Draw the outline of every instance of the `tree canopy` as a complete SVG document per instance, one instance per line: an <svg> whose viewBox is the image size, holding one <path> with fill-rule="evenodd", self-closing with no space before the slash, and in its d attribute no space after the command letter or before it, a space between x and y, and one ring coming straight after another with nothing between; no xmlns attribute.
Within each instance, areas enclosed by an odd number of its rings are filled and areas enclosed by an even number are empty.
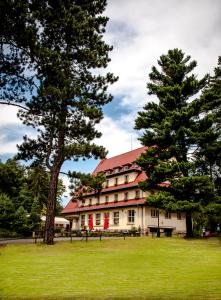
<svg viewBox="0 0 221 300"><path fill-rule="evenodd" d="M209 205L214 199L214 188L209 174L204 172L199 173L199 153L203 154L203 141L209 144L212 140L215 144L220 138L220 131L215 133L214 129L215 119L208 112L206 105L202 105L202 99L198 94L208 86L210 76L206 75L200 80L193 72L197 64L190 56L186 56L180 49L174 49L168 51L167 55L162 55L158 61L159 69L152 67L152 71L149 75L150 81L147 85L149 95L155 95L159 102L149 102L144 106L143 111L139 112L135 124L135 128L142 131L142 135L140 139L142 144L149 147L146 153L142 154L140 158L137 162L147 174L148 180L140 184L141 188L145 190L152 188L160 192L148 198L147 203L152 206L161 207L167 210L178 211L184 211L186 214L187 236L192 236L192 213L195 211L200 211ZM207 106L211 104L212 100L209 96L207 99Z"/></svg>
<svg viewBox="0 0 221 300"><path fill-rule="evenodd" d="M54 228L54 215L58 176L64 161L84 157L89 158L93 156L97 158L102 158L107 154L103 146L98 146L91 141L101 136L95 126L102 118L102 106L111 101L112 97L107 92L108 85L114 83L117 79L112 73L103 73L109 61L109 52L113 49L102 40L108 18L101 15L106 7L106 0L84 1L73 0L65 1L56 0L40 1L34 0L30 1L24 0L18 2L7 0L3 5L4 17L1 21L2 30L0 38L1 46L1 61L4 66L3 71L3 102L14 104L25 104L25 109L19 111L19 116L23 123L38 130L37 138L30 138L25 135L23 144L19 146L19 158L29 160L31 159L45 165L50 172L50 184L47 203L47 214L45 232L45 241L49 244L53 244ZM101 69L102 73L97 71Z"/></svg>

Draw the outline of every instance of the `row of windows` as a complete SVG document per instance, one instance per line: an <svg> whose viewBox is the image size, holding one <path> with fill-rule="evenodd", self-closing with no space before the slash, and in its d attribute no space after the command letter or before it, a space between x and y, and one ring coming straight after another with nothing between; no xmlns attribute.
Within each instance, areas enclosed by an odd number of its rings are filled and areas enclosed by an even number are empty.
<svg viewBox="0 0 221 300"><path fill-rule="evenodd" d="M125 175L124 178L124 184L127 184L129 181L129 175ZM117 176L115 179L114 177L114 186L117 186L119 183ZM106 180L106 185L105 186L106 188L110 186L110 181L108 180Z"/></svg>
<svg viewBox="0 0 221 300"><path fill-rule="evenodd" d="M128 223L133 224L135 221L135 210L128 210ZM115 225L119 225L119 211L115 211L117 212L113 212L113 224ZM95 213L95 224L99 226L100 224L101 226L101 213L97 213L96 215ZM81 215L81 227L84 227L86 222L86 215ZM90 213L88 216L87 214L87 224L89 225L90 220L91 216L93 217L92 213L91 215ZM109 221L110 216L110 213L106 213L103 215L106 215ZM105 218L105 217L106 216L102 217Z"/></svg>
<svg viewBox="0 0 221 300"><path fill-rule="evenodd" d="M129 224L134 224L135 220L135 210L128 210L127 213L127 219ZM113 212L113 224L115 225L119 225L119 211L115 211L117 212ZM97 213L96 215L95 213L95 223L97 226L101 225L101 213ZM157 210L151 210L151 217L156 218L158 217L159 211ZM82 227L85 226L86 220L86 215L81 215L81 225ZM166 212L164 217L169 219L171 218L171 214L170 212ZM89 214L88 216L87 214L87 223L89 226L90 219L92 215L93 218L93 214ZM103 220L105 217L105 214L109 221L110 217L110 213L107 213L103 214ZM177 219L179 219L179 221L182 217L180 212L177 212Z"/></svg>
<svg viewBox="0 0 221 300"><path fill-rule="evenodd" d="M151 210L151 217L154 218L158 218L159 212L159 210L153 210L155 209ZM167 219L171 219L171 212L165 212L165 218ZM177 212L177 219L180 220L181 220L182 216L180 212Z"/></svg>
<svg viewBox="0 0 221 300"><path fill-rule="evenodd" d="M129 192L125 192L124 195L123 201L124 200L126 201L129 200ZM135 193L135 199L139 199L140 197L140 190L136 190ZM119 194L115 193L114 196L114 202L117 202L119 199ZM110 198L107 194L105 197L105 203L108 203L110 199ZM89 205L92 205L92 198L90 198L89 201ZM85 204L85 200L83 198L82 203L83 206ZM97 204L100 204L100 202L97 198Z"/></svg>
<svg viewBox="0 0 221 300"><path fill-rule="evenodd" d="M126 171L131 167L136 168L138 167L136 163L131 164L133 165L127 165L120 167L114 168L116 169L106 171L105 175L107 176L108 175L115 174L121 172Z"/></svg>

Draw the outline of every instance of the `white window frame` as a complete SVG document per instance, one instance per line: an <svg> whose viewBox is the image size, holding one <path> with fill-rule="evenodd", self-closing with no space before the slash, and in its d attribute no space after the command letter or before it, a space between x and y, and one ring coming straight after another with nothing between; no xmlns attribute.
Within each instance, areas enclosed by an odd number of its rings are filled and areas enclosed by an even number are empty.
<svg viewBox="0 0 221 300"><path fill-rule="evenodd" d="M115 211L117 212L113 212L113 224L115 225L119 225L119 211Z"/></svg>
<svg viewBox="0 0 221 300"><path fill-rule="evenodd" d="M134 224L135 222L135 211L133 208L132 210L128 210L128 216L127 214L128 220L128 224Z"/></svg>

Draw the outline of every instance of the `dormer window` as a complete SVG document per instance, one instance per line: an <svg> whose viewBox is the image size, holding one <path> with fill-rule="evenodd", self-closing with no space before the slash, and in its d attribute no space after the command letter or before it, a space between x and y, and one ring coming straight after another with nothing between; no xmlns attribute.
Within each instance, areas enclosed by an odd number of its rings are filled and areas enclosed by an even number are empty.
<svg viewBox="0 0 221 300"><path fill-rule="evenodd" d="M114 194L114 201L117 202L118 200L118 194Z"/></svg>
<svg viewBox="0 0 221 300"><path fill-rule="evenodd" d="M129 166L127 165L125 165L124 168L124 170L128 170Z"/></svg>
<svg viewBox="0 0 221 300"><path fill-rule="evenodd" d="M110 169L109 171L106 172L106 175L110 175L111 173Z"/></svg>
<svg viewBox="0 0 221 300"><path fill-rule="evenodd" d="M129 182L128 181L129 176L127 175L125 175L125 183L124 181L125 184Z"/></svg>
<svg viewBox="0 0 221 300"><path fill-rule="evenodd" d="M113 171L116 173L120 172L119 171L119 168L117 168Z"/></svg>
<svg viewBox="0 0 221 300"><path fill-rule="evenodd" d="M118 184L118 178L115 178L115 186L119 185Z"/></svg>

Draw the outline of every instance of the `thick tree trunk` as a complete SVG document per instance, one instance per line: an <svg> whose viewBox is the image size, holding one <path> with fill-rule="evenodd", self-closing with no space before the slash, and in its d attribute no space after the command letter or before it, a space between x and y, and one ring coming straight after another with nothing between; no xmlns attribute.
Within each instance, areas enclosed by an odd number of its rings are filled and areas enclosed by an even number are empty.
<svg viewBox="0 0 221 300"><path fill-rule="evenodd" d="M193 236L192 220L192 216L191 212L187 212L186 215L186 237L188 238L192 238Z"/></svg>
<svg viewBox="0 0 221 300"><path fill-rule="evenodd" d="M56 203L57 189L58 179L61 167L64 161L64 130L61 130L59 134L58 143L58 152L57 156L54 161L54 163L51 169L51 174L50 178L49 191L47 203L47 209L45 225L44 236L44 243L48 244L49 245L53 245L54 243L54 229L55 209Z"/></svg>
<svg viewBox="0 0 221 300"><path fill-rule="evenodd" d="M47 209L45 225L44 232L44 243L48 244L49 245L53 245L54 243L54 225L55 213L56 199L57 191L57 187L59 172L61 170L54 170L53 172L52 170L49 187L49 191L47 203Z"/></svg>

